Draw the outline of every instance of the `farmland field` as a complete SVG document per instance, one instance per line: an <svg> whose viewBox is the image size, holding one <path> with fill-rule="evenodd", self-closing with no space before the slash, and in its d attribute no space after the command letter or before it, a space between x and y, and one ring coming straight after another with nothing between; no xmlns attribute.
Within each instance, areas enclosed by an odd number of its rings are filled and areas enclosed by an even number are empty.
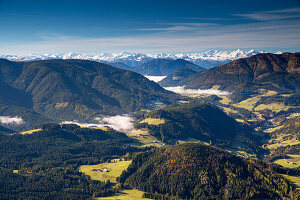
<svg viewBox="0 0 300 200"><path fill-rule="evenodd" d="M21 132L18 134L24 135L31 134L35 132L42 131L42 129L31 129L33 130L23 131L25 132Z"/></svg>
<svg viewBox="0 0 300 200"><path fill-rule="evenodd" d="M293 168L300 167L300 155L292 155L288 154L289 158L290 157L292 158L284 159L279 159L274 162L275 163L287 168Z"/></svg>
<svg viewBox="0 0 300 200"><path fill-rule="evenodd" d="M157 125L165 123L165 120L163 119L149 118L147 118L145 119L139 123L148 123L150 125Z"/></svg>
<svg viewBox="0 0 300 200"><path fill-rule="evenodd" d="M95 199L97 200L133 200L146 199L150 199L148 198L142 198L142 197L144 193L144 192L134 189L130 190L124 190L121 192L116 194L116 195L108 197L101 197Z"/></svg>
<svg viewBox="0 0 300 200"><path fill-rule="evenodd" d="M131 162L132 161L122 161L114 160L110 163L103 163L96 165L84 165L80 166L80 170L78 170L86 175L88 175L94 180L105 181L109 181L108 180L113 183L117 183L116 178L121 175L122 171L126 169L127 169ZM105 169L109 170L106 172L102 171Z"/></svg>

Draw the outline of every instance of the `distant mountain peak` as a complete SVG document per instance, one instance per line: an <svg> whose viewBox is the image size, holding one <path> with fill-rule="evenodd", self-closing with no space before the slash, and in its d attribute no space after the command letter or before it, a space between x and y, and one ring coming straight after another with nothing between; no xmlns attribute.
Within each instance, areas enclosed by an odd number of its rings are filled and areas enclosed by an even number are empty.
<svg viewBox="0 0 300 200"><path fill-rule="evenodd" d="M132 53L128 52L118 53L103 53L92 55L83 54L70 52L69 53L49 54L51 53L43 54L32 54L23 56L17 55L10 55L4 54L0 55L0 58L3 58L14 61L29 61L36 60L59 59L81 59L90 60L109 63L114 62L122 62L127 65L131 66L137 66L154 59L174 59L172 60L180 59L184 59L199 65L203 67L210 67L240 58L250 57L259 53L264 53L263 51L251 50L242 50L238 49L233 51L211 50L192 53L180 53L174 54L160 53L154 54ZM276 53L281 53L280 51Z"/></svg>

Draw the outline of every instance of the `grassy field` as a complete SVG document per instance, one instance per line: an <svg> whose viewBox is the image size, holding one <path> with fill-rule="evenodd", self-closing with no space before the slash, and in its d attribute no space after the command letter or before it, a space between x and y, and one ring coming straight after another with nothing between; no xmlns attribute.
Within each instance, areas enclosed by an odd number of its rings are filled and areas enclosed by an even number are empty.
<svg viewBox="0 0 300 200"><path fill-rule="evenodd" d="M274 112L286 111L287 110L293 106L286 106L282 103L272 103L270 104L261 104L256 107L255 108L256 111L265 110L263 109L268 109Z"/></svg>
<svg viewBox="0 0 300 200"><path fill-rule="evenodd" d="M283 136L281 136L275 139L272 139L268 142L270 143L266 145L267 148L271 150L271 149L275 149L281 146L283 147L289 145L291 146L294 145L300 144L300 140L299 142L296 138L285 140L284 141Z"/></svg>
<svg viewBox="0 0 300 200"><path fill-rule="evenodd" d="M289 119L294 118L300 116L300 113L294 113L289 116L285 118Z"/></svg>
<svg viewBox="0 0 300 200"><path fill-rule="evenodd" d="M104 131L108 131L110 128L105 126L101 127L92 126L92 127L83 126L79 126L82 128L86 128L95 129L99 129Z"/></svg>
<svg viewBox="0 0 300 200"><path fill-rule="evenodd" d="M300 190L300 176L291 176L282 174L283 178L284 177L293 183L294 183L298 190Z"/></svg>
<svg viewBox="0 0 300 200"><path fill-rule="evenodd" d="M233 106L246 109L250 111L252 111L255 105L261 98L261 96L256 96L251 98L250 98L235 104L233 104Z"/></svg>
<svg viewBox="0 0 300 200"><path fill-rule="evenodd" d="M248 159L257 159L257 156L255 154L251 154L244 151L240 150L227 149L225 150L237 156L242 157Z"/></svg>
<svg viewBox="0 0 300 200"><path fill-rule="evenodd" d="M278 93L274 91L268 91L264 93L263 94L252 97L238 103L234 104L233 105L233 106L246 109L250 111L252 111L254 108L257 102L263 97L270 96L272 96Z"/></svg>
<svg viewBox="0 0 300 200"><path fill-rule="evenodd" d="M220 85L215 85L210 89L217 90L220 88Z"/></svg>
<svg viewBox="0 0 300 200"><path fill-rule="evenodd" d="M179 103L186 104L184 103L189 103L189 101L179 101Z"/></svg>
<svg viewBox="0 0 300 200"><path fill-rule="evenodd" d="M165 120L163 119L149 118L147 118L142 121L138 123L148 123L150 125L157 125L165 123Z"/></svg>
<svg viewBox="0 0 300 200"><path fill-rule="evenodd" d="M277 126L277 127L270 128L264 131L265 132L267 133L271 133L279 129L284 127L282 124L281 126Z"/></svg>
<svg viewBox="0 0 300 200"><path fill-rule="evenodd" d="M219 101L221 103L225 105L227 105L231 103L231 100L227 97L229 96L219 96L223 99Z"/></svg>
<svg viewBox="0 0 300 200"><path fill-rule="evenodd" d="M280 165L284 167L291 168L300 167L300 155L293 155L289 154L287 155L291 157L292 158L284 159L279 159L274 162L275 163ZM291 162L295 163L296 164L292 164Z"/></svg>
<svg viewBox="0 0 300 200"><path fill-rule="evenodd" d="M18 134L24 135L31 134L35 132L42 131L42 129L32 129L34 130L23 131L25 132L21 132Z"/></svg>
<svg viewBox="0 0 300 200"><path fill-rule="evenodd" d="M118 162L107 163L103 163L96 165L84 165L80 166L80 170L78 170L86 175L89 175L93 180L106 181L108 180L113 183L117 183L116 180L117 177L121 175L122 171L128 168L128 167L131 163L131 161L122 161L112 160ZM106 169L110 171L106 172L98 171L99 170L104 170L102 169Z"/></svg>
<svg viewBox="0 0 300 200"><path fill-rule="evenodd" d="M144 192L134 189L130 190L124 190L120 193L117 193L116 195L108 197L101 197L95 198L98 200L134 200L145 199L149 199L147 198L142 198L142 196L144 193Z"/></svg>
<svg viewBox="0 0 300 200"><path fill-rule="evenodd" d="M241 123L245 123L245 120L243 119L236 119L236 121Z"/></svg>
<svg viewBox="0 0 300 200"><path fill-rule="evenodd" d="M227 114L232 113L237 113L239 112L230 108L224 107L222 107L223 111Z"/></svg>
<svg viewBox="0 0 300 200"><path fill-rule="evenodd" d="M157 143L153 143L153 141L158 141L156 142L160 141L155 137L149 134L149 131L146 129L136 129L138 130L133 130L129 133L127 133L127 136L131 137L138 140L140 143L145 144L142 146L161 146L161 144Z"/></svg>
<svg viewBox="0 0 300 200"><path fill-rule="evenodd" d="M88 128L95 129L99 129L105 131L107 131L111 128L107 127L90 127Z"/></svg>

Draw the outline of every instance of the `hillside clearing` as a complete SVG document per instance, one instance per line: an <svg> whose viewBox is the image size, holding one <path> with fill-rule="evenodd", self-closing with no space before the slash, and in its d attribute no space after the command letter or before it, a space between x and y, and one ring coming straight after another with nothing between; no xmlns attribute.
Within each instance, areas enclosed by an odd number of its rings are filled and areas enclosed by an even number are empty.
<svg viewBox="0 0 300 200"><path fill-rule="evenodd" d="M37 132L42 131L43 130L39 128L40 129L34 129L22 132L21 132L18 134L25 135L31 134Z"/></svg>
<svg viewBox="0 0 300 200"><path fill-rule="evenodd" d="M142 197L144 193L144 192L134 189L130 190L124 190L119 193L118 193L115 195L108 197L99 197L95 199L97 200L133 200L146 199L150 199L148 198L144 198Z"/></svg>
<svg viewBox="0 0 300 200"><path fill-rule="evenodd" d="M148 123L150 125L157 125L165 123L165 120L163 119L149 118L147 118L138 123Z"/></svg>
<svg viewBox="0 0 300 200"><path fill-rule="evenodd" d="M81 165L79 171L85 174L90 176L92 180L106 181L110 180L109 181L113 183L117 183L116 178L120 176L123 170L127 169L128 167L131 163L131 161L122 161L112 160L112 162L110 163L103 163L96 165Z"/></svg>
<svg viewBox="0 0 300 200"><path fill-rule="evenodd" d="M274 162L275 163L287 168L293 168L300 167L300 155L293 155L289 154L287 155L291 158L283 159L279 159Z"/></svg>

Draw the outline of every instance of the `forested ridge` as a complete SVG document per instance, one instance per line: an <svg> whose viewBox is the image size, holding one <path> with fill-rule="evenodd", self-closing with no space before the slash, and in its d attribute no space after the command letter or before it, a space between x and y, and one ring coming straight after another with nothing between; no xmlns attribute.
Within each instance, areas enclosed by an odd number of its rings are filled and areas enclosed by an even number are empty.
<svg viewBox="0 0 300 200"><path fill-rule="evenodd" d="M21 108L29 110L33 116L27 116L25 120L32 123L36 118L34 118L35 114L50 118L62 120L71 120L75 119L82 120L90 120L99 114L112 115L137 111L154 101L158 100L164 103L169 104L182 97L165 90L157 84L140 74L133 72L113 67L109 65L97 62L85 60L48 60L25 62L14 62L3 59L0 59L0 90L5 92L0 92L0 115L18 115L24 117ZM7 111L7 109L2 107L9 107L10 111ZM45 119L44 121L38 123L45 123Z"/></svg>
<svg viewBox="0 0 300 200"><path fill-rule="evenodd" d="M169 106L146 113L140 116L139 120L150 118L159 119L163 119L164 123L155 125L146 123L137 123L135 127L142 128L147 128L151 134L162 140L163 142L170 143L175 139L182 139L193 138L211 143L217 145L225 147L232 147L235 142L242 136L249 139L244 142L244 148L252 148L252 151L259 151L259 137L252 134L253 130L246 126L241 125L234 119L225 114L224 112L215 106L205 103L185 103L183 104L173 104ZM248 140L251 143L246 144Z"/></svg>
<svg viewBox="0 0 300 200"><path fill-rule="evenodd" d="M227 152L211 147L198 144L190 144L177 145L169 147L156 149L146 152L137 154L133 159L132 163L126 171L124 171L120 177L120 181L124 187L137 188L146 192L145 196L158 199L253 199L261 199L281 197L295 199L299 198L299 192L295 190L294 186L274 171L274 167L263 163L257 160L244 160L243 158L237 157Z"/></svg>
<svg viewBox="0 0 300 200"><path fill-rule="evenodd" d="M215 85L220 85L220 90L224 90L232 92L230 97L232 100L237 102L249 98L251 95L256 94L259 89L266 89L283 93L289 92L290 93L299 93L300 87L300 73L299 69L300 57L300 53L287 53L279 54L263 53L261 54L254 55L248 58L243 58L200 72L193 74L182 80L178 84L187 88L198 89L208 89Z"/></svg>

